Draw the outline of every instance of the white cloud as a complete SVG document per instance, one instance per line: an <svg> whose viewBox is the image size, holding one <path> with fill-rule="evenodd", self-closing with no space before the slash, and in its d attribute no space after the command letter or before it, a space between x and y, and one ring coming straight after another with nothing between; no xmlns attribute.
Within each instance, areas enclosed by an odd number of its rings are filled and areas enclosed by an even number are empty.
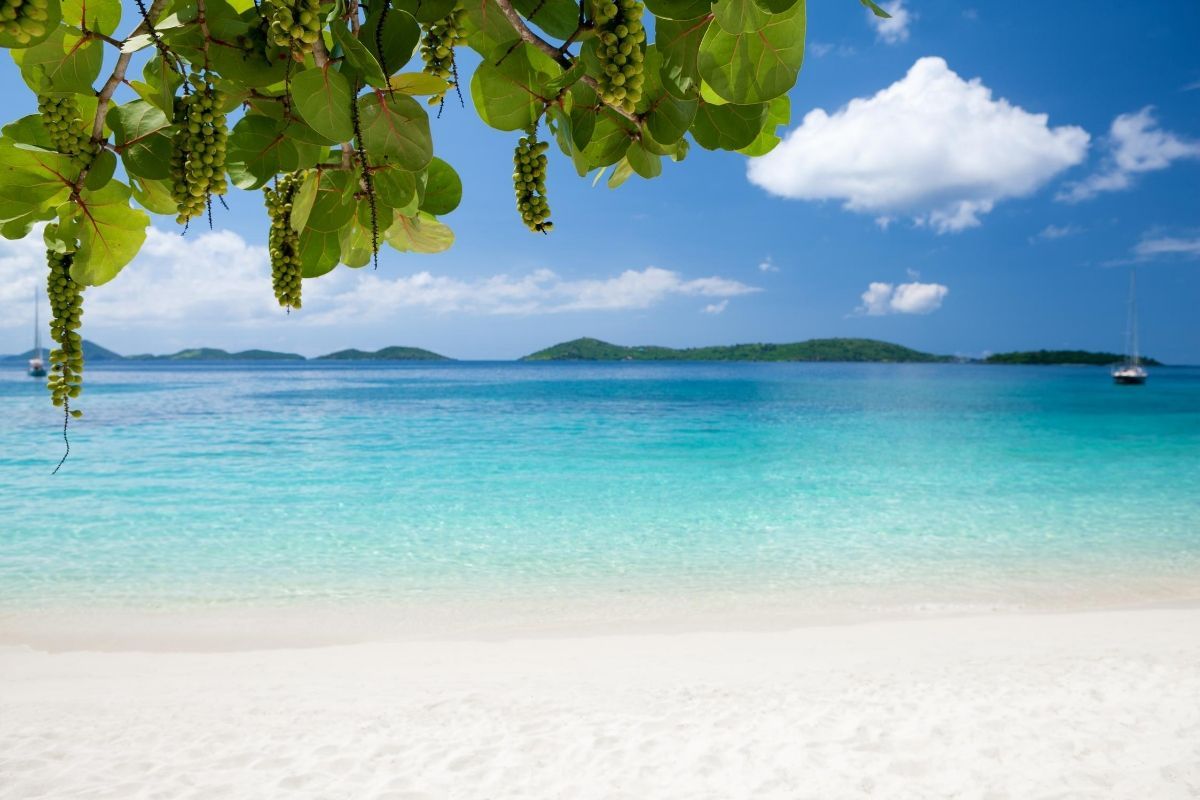
<svg viewBox="0 0 1200 800"><path fill-rule="evenodd" d="M924 283L913 281L896 285L884 282L872 282L861 296L862 304L857 308L858 313L873 316L878 316L895 313L908 314L928 314L938 309L949 290L946 286L935 283Z"/></svg>
<svg viewBox="0 0 1200 800"><path fill-rule="evenodd" d="M866 12L870 23L875 30L877 39L888 44L896 44L906 41L909 37L909 26L917 17L905 5L904 0L891 0L893 1L880 3L881 8L889 14L889 18L879 17L869 10Z"/></svg>
<svg viewBox="0 0 1200 800"><path fill-rule="evenodd" d="M1200 258L1200 237L1189 238L1171 237L1159 237L1155 238L1145 237L1133 249L1134 255L1140 260L1149 260L1162 257L1179 256L1186 258Z"/></svg>
<svg viewBox="0 0 1200 800"><path fill-rule="evenodd" d="M806 54L816 58L823 58L828 55L833 54L839 57L849 57L856 54L856 49L850 45L813 41L806 45Z"/></svg>
<svg viewBox="0 0 1200 800"><path fill-rule="evenodd" d="M706 305L702 310L703 313L716 315L724 312L728 306L730 300L726 299L719 302Z"/></svg>
<svg viewBox="0 0 1200 800"><path fill-rule="evenodd" d="M1090 136L1078 126L1050 127L1045 114L1033 114L994 96L978 79L964 81L939 57L918 59L904 78L871 97L857 99L831 114L821 109L812 110L772 153L749 161L748 180L780 197L808 200L841 200L846 209L884 219L900 214L942 233L973 227L1001 200L1029 195L1060 172L1084 160Z"/></svg>
<svg viewBox="0 0 1200 800"><path fill-rule="evenodd" d="M1091 198L1103 192L1124 190L1131 187L1136 174L1165 169L1178 159L1200 158L1200 142L1184 139L1159 128L1152 107L1148 106L1134 113L1120 115L1113 120L1107 140L1109 152L1101 169L1083 180L1069 185L1055 198L1067 202L1077 202Z"/></svg>
<svg viewBox="0 0 1200 800"><path fill-rule="evenodd" d="M738 281L715 276L689 279L677 272L652 266L603 278L568 280L545 268L518 276L500 275L471 279L435 275L427 271L392 278L382 271L340 269L318 280L304 282L304 309L290 315L289 325L320 326L394 319L397 312L408 309L486 315L527 315L590 311L614 311L649 308L674 297L698 297L723 301L760 290ZM144 324L159 329L184 325L193 330L229 326L252 327L277 325L282 313L271 292L266 250L227 230L183 237L151 228L142 252L112 283L86 289L85 320L89 325L131 327ZM0 240L0 328L25 327L29 322L29 305L46 272L40 234L36 232L22 241ZM145 349L154 351L154 343L147 341Z"/></svg>
<svg viewBox="0 0 1200 800"><path fill-rule="evenodd" d="M1031 237L1031 241L1040 240L1054 240L1063 238L1081 233L1083 229L1076 225L1070 224L1063 226L1049 224L1033 237Z"/></svg>
<svg viewBox="0 0 1200 800"><path fill-rule="evenodd" d="M759 271L766 273L776 273L780 271L779 267L775 265L771 256L768 256L758 264Z"/></svg>

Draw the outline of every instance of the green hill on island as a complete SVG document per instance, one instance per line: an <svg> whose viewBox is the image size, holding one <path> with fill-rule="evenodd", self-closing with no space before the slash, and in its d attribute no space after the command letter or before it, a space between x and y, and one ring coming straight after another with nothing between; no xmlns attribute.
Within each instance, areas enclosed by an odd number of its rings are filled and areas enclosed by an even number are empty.
<svg viewBox="0 0 1200 800"><path fill-rule="evenodd" d="M307 359L298 354L255 349L236 352L230 352L216 348L189 348L172 354L162 355L141 354L127 357L128 360L187 361L302 361Z"/></svg>
<svg viewBox="0 0 1200 800"><path fill-rule="evenodd" d="M678 349L658 346L620 346L592 338L580 338L541 350L524 357L523 361L579 360L594 361L663 360L710 361L757 361L856 362L945 362L955 360L950 357L930 354L878 340L855 338L816 339L786 344L764 344L760 343Z"/></svg>
<svg viewBox="0 0 1200 800"><path fill-rule="evenodd" d="M1039 365L1080 365L1105 366L1124 361L1125 357L1121 354L1078 350L1038 350L1036 351L1021 351L993 354L984 359L984 363L991 364ZM1148 366L1161 366L1160 362L1154 359L1143 357L1140 362Z"/></svg>
<svg viewBox="0 0 1200 800"><path fill-rule="evenodd" d="M398 361L443 361L452 360L447 357L421 348L397 346L389 346L373 352L359 350L353 348L339 351L317 357L318 360L375 360Z"/></svg>
<svg viewBox="0 0 1200 800"><path fill-rule="evenodd" d="M124 360L125 357L86 339L82 343L82 350L85 361L90 362ZM7 356L0 356L0 360L13 361L25 361L35 356L32 349L23 353ZM59 346L51 342L48 348L43 348L43 358L47 355L49 349Z"/></svg>

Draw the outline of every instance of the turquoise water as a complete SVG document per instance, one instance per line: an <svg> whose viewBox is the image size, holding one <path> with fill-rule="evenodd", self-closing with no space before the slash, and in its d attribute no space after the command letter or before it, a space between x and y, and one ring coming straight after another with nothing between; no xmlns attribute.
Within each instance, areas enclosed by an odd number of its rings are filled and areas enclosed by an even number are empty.
<svg viewBox="0 0 1200 800"><path fill-rule="evenodd" d="M57 477L49 475L62 450L56 415L38 384L11 367L0 379L0 606L8 610L67 606L148 608L438 602L447 599L544 603L613 598L785 598L800 604L884 607L911 604L1050 606L1195 599L1200 595L1200 369L1158 369L1142 388L1114 387L1099 369L918 365L465 363L438 365L161 366L89 367L84 419L72 429L72 456Z"/></svg>

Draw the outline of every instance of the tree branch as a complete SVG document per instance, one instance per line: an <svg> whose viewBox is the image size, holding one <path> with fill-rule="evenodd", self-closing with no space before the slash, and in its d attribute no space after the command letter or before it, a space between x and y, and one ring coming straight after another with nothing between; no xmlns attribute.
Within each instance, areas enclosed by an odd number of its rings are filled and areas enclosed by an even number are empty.
<svg viewBox="0 0 1200 800"><path fill-rule="evenodd" d="M95 142L101 142L104 122L112 96L125 79L125 75L133 55L132 52L121 52L111 74L97 95L97 112L93 123L91 139ZM125 41L150 32L154 22L168 4L169 0L154 0L141 24L127 37Z"/></svg>
<svg viewBox="0 0 1200 800"><path fill-rule="evenodd" d="M513 6L510 0L494 0L501 12L515 29L522 40L544 53L565 69L570 69L574 62L559 48L555 47L532 31ZM639 115L624 110L623 108L606 103L599 96L599 86L596 80L586 73L581 79L586 85L597 91L597 95L600 102L636 125L641 123Z"/></svg>

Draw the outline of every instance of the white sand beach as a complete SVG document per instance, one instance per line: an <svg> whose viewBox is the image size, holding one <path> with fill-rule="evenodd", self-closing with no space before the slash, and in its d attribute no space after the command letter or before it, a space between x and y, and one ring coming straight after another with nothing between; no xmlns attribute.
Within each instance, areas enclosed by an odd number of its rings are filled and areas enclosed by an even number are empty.
<svg viewBox="0 0 1200 800"><path fill-rule="evenodd" d="M779 631L658 633L481 640L414 640L289 649L178 652L121 650L45 652L18 645L0 649L0 796L8 798L628 798L1200 798L1200 609L1162 609L1064 614L1020 614L877 622Z"/></svg>

